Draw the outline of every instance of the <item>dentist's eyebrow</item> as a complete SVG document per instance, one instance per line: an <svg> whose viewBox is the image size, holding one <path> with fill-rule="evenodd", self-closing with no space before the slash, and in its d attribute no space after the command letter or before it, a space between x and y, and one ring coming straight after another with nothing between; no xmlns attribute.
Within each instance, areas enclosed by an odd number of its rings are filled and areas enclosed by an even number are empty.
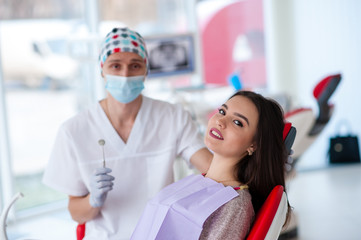
<svg viewBox="0 0 361 240"><path fill-rule="evenodd" d="M234 115L243 119L247 122L248 126L249 124L248 118L243 115L238 113L234 113ZM222 104L223 107L228 110L228 106L226 104Z"/></svg>
<svg viewBox="0 0 361 240"><path fill-rule="evenodd" d="M110 60L108 61L113 63L114 62L122 62L125 60L121 59L112 59ZM131 60L130 58L130 62L142 62L144 61L136 58L132 58Z"/></svg>

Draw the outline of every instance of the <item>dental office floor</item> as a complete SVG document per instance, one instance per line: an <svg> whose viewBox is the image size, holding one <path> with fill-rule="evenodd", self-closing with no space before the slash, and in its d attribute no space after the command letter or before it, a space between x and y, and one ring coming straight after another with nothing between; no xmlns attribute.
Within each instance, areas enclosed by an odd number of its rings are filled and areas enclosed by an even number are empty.
<svg viewBox="0 0 361 240"><path fill-rule="evenodd" d="M339 239L352 240L361 239L361 164L352 164L350 165L339 165L317 170L298 172L295 177L288 185L288 190L289 200L297 215L298 223L298 240L339 240ZM8 232L9 240L22 239L63 240L65 239L75 240L75 231L76 225L71 219L66 209L44 216L40 216L34 219L17 222L8 227Z"/></svg>

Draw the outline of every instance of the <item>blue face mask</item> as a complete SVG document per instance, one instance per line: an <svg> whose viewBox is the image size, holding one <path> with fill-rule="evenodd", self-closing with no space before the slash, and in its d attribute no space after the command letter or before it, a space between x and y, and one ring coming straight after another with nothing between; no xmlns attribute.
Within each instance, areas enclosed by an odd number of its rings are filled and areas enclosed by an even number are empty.
<svg viewBox="0 0 361 240"><path fill-rule="evenodd" d="M122 103L128 103L136 99L144 88L144 82L145 76L143 75L130 77L126 77L113 75L106 75L106 83L105 87L110 94L117 100Z"/></svg>

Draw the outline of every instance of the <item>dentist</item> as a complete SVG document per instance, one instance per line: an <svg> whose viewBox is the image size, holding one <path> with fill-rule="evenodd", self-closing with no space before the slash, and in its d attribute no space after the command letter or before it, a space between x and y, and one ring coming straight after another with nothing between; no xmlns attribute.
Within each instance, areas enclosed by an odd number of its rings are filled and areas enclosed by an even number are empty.
<svg viewBox="0 0 361 240"><path fill-rule="evenodd" d="M160 190L174 181L173 170L174 160L179 156L185 159L189 165L193 165L201 172L207 172L212 156L205 146L189 113L180 106L149 98L141 94L148 69L148 55L143 38L138 33L126 28L114 28L105 38L101 47L100 58L101 74L106 84L107 96L89 109L80 113L63 123L58 132L49 162L43 177L43 183L70 196L68 207L73 219L79 223L86 223L86 235L84 239L129 239L148 200ZM104 168L102 152L98 142L101 138L105 140L104 149L106 164Z"/></svg>

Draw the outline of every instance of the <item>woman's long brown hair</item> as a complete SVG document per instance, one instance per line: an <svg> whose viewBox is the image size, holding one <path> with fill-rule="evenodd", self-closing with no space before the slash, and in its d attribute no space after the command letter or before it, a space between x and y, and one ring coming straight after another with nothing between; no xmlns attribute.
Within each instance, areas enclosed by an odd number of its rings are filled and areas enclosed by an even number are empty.
<svg viewBox="0 0 361 240"><path fill-rule="evenodd" d="M252 201L255 212L257 212L260 208L272 190L277 185L282 185L286 192L285 181L285 164L287 159L287 155L283 139L284 119L282 109L276 101L264 98L262 95L249 91L238 91L230 98L237 96L242 96L251 100L258 110L259 117L257 129L254 139L256 145L256 149L254 153L243 158L236 166L236 175L239 181L248 185L252 197ZM288 203L288 211L286 220L286 224L288 222L290 213L290 207Z"/></svg>

